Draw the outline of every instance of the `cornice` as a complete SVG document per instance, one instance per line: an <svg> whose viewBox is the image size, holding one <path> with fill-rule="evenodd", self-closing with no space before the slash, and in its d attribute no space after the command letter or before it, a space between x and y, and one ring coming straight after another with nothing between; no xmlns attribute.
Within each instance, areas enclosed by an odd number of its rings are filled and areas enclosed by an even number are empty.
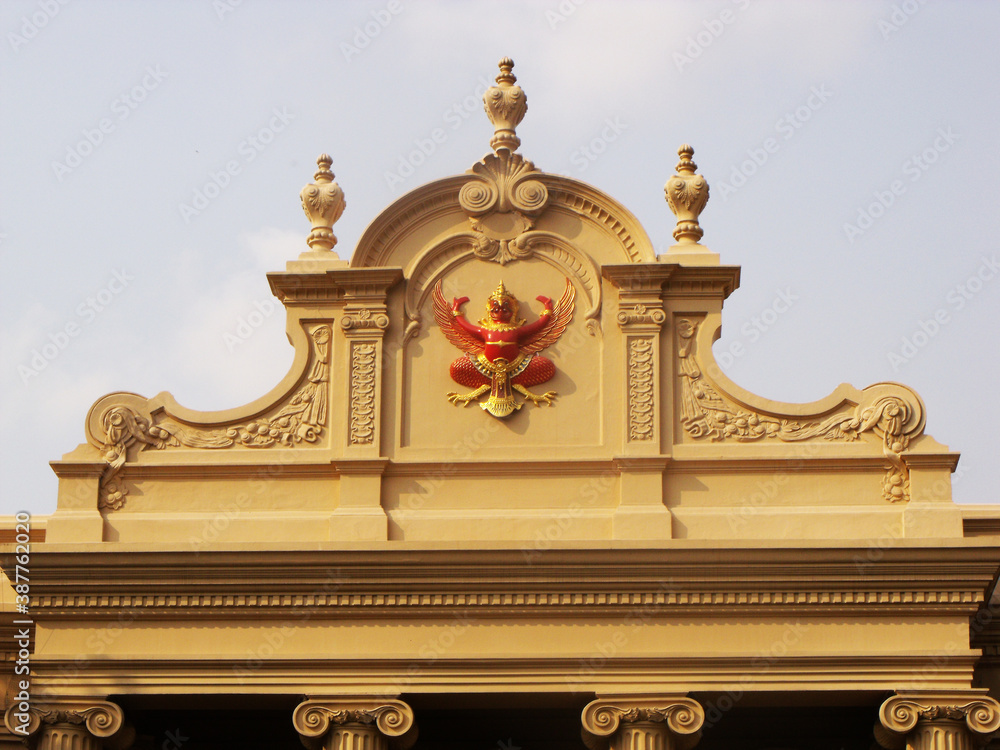
<svg viewBox="0 0 1000 750"><path fill-rule="evenodd" d="M999 566L995 546L909 546L901 542L873 561L866 547L770 549L728 546L724 549L678 545L663 549L473 549L383 548L378 549L244 550L155 551L121 550L112 552L39 545L32 554L32 600L35 619L63 615L117 617L124 608L158 617L282 617L305 606L322 618L415 617L471 612L484 617L555 615L561 617L620 617L646 610L654 616L740 617L781 615L824 616L975 615Z"/></svg>
<svg viewBox="0 0 1000 750"><path fill-rule="evenodd" d="M311 305L335 302L353 298L364 298L370 296L384 296L385 292L403 277L402 268L387 267L383 268L339 268L316 273L288 272L272 272L267 274L270 289L277 298L287 305Z"/></svg>

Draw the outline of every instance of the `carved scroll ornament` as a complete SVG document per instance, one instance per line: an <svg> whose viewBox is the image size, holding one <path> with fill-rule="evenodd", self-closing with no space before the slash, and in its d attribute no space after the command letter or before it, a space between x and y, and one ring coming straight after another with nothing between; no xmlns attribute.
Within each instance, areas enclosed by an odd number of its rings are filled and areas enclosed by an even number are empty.
<svg viewBox="0 0 1000 750"><path fill-rule="evenodd" d="M661 724L674 737L672 745L680 750L693 747L698 742L705 717L704 710L698 702L684 696L623 697L599 699L587 705L582 713L583 737L590 750L603 750L610 745L614 746L613 738L630 724Z"/></svg>
<svg viewBox="0 0 1000 750"><path fill-rule="evenodd" d="M885 701L879 711L879 722L875 726L875 737L879 744L889 750L898 750L911 744L917 750L925 750L919 740L911 743L907 741L908 736L921 725L932 729L936 724L943 741L942 746L961 750L972 747L969 740L976 740L975 744L982 744L1000 729L1000 703L986 695L927 693L916 695L896 695Z"/></svg>
<svg viewBox="0 0 1000 750"><path fill-rule="evenodd" d="M293 713L292 723L306 747L319 748L325 736L339 727L369 727L391 742L395 750L407 750L416 739L416 726L413 711L406 703L394 699L378 700L340 698L326 700L320 699L308 700L298 705Z"/></svg>
<svg viewBox="0 0 1000 750"><path fill-rule="evenodd" d="M130 746L135 736L133 728L125 724L124 713L119 705L106 701L67 701L63 700L35 704L26 712L21 712L17 703L10 705L4 716L4 722L8 730L20 737L32 738L46 727L79 727L70 731L67 746L78 747L89 738L104 740L107 747L122 748Z"/></svg>
<svg viewBox="0 0 1000 750"><path fill-rule="evenodd" d="M910 439L921 432L923 422L915 417L919 406L912 404L901 395L877 395L857 405L851 415L834 415L823 420L803 423L742 408L724 396L704 377L703 368L696 354L696 334L698 323L682 318L677 325L680 387L681 393L681 423L685 431L694 438L717 441L734 440L742 442L777 439L783 442L797 442L815 438L846 442L859 440L861 434L870 431L882 438L882 449L888 465L883 484L883 497L890 502L908 501L910 497L909 470L902 455L909 445Z"/></svg>
<svg viewBox="0 0 1000 750"><path fill-rule="evenodd" d="M475 177L462 186L458 196L459 204L469 217L471 227L476 237L474 252L481 259L494 261L503 265L513 260L524 259L531 256L531 249L518 239L533 226L534 221L547 205L549 192L542 182L531 178L540 174L532 162L504 148L497 153L488 155L469 170Z"/></svg>
<svg viewBox="0 0 1000 750"><path fill-rule="evenodd" d="M302 442L312 443L317 441L323 432L327 419L328 399L330 326L322 325L312 330L313 364L305 381L272 415L262 415L252 420L220 430L208 430L184 427L165 414L158 422L143 416L131 403L111 404L99 415L99 428L88 427L101 444L106 465L100 483L98 508L115 510L124 506L128 492L122 474L129 448L137 443L160 450L182 446L193 448L221 449L239 446L250 448L269 448L280 445L289 446ZM138 398L126 396L124 400L130 401Z"/></svg>

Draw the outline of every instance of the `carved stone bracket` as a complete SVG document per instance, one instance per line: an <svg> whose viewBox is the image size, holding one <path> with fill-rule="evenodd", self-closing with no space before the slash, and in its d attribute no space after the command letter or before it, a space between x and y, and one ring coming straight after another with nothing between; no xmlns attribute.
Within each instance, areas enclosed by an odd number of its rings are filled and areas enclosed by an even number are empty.
<svg viewBox="0 0 1000 750"><path fill-rule="evenodd" d="M875 726L875 737L879 744L888 750L899 750L904 747L910 747L914 750L936 750L943 747L952 750L968 750L986 743L1000 728L1000 703L983 693L968 691L952 693L917 693L896 695L884 702L879 711L879 722Z"/></svg>
<svg viewBox="0 0 1000 750"><path fill-rule="evenodd" d="M88 437L101 447L106 465L100 484L98 508L116 510L124 506L128 492L122 474L129 448L136 444L161 450L183 446L190 448L222 449L237 446L252 448L267 448L317 442L326 428L328 407L329 353L331 330L329 325L318 325L309 332L312 342L312 365L304 381L283 403L276 406L272 413L221 429L211 430L183 425L168 414L158 415L158 419L142 415L145 400L132 394L114 394L99 402L100 414L95 414L93 408L87 420Z"/></svg>
<svg viewBox="0 0 1000 750"><path fill-rule="evenodd" d="M698 702L681 695L656 695L652 696L629 696L601 698L588 704L582 712L583 740L591 750L630 750L635 747L648 750L688 750L696 745L700 738L705 717L703 708Z"/></svg>
<svg viewBox="0 0 1000 750"><path fill-rule="evenodd" d="M394 699L381 700L342 698L307 700L297 706L293 713L293 724L305 747L315 750L319 748L326 750L387 750L390 746L395 750L407 750L416 741L417 731L413 711L406 703Z"/></svg>
<svg viewBox="0 0 1000 750"><path fill-rule="evenodd" d="M5 712L4 721L8 730L18 736L36 743L36 750L99 750L103 747L122 749L131 745L135 735L133 728L125 724L123 710L116 704L105 701L51 701L32 705L27 710L22 711L23 704L13 703Z"/></svg>
<svg viewBox="0 0 1000 750"><path fill-rule="evenodd" d="M898 394L887 394L885 387L874 386L865 392L868 398L857 404L851 414L842 413L808 422L770 415L744 408L725 396L705 378L702 364L697 355L696 334L700 323L689 319L679 319L676 327L681 399L680 421L685 431L693 438L717 441L734 440L742 442L776 439L785 442L798 442L816 438L831 441L857 441L861 434L869 431L881 438L883 454L889 464L883 484L883 497L890 502L908 501L910 497L909 470L903 455L913 437L923 430L922 406L917 402L909 400L901 387Z"/></svg>

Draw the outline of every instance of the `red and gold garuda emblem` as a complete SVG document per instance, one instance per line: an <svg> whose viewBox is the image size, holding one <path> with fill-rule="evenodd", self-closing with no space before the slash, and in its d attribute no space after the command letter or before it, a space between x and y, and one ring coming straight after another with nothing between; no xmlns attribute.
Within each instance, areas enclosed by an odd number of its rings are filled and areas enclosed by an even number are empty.
<svg viewBox="0 0 1000 750"><path fill-rule="evenodd" d="M540 296L535 298L545 306L538 319L529 324L517 317L518 302L501 283L487 300L487 315L477 325L468 321L460 309L469 297L454 298L450 307L443 297L440 281L435 287L432 294L435 317L448 340L465 353L450 365L450 375L455 382L475 390L463 395L455 392L446 394L450 402L464 406L489 392L489 397L479 406L495 417L505 417L517 410L529 399L536 405L551 404L557 394L551 390L539 396L529 391L528 387L549 381L556 373L553 361L537 353L557 342L573 316L575 290L568 278L565 290L557 305L550 297ZM516 401L514 391L524 396L525 401Z"/></svg>

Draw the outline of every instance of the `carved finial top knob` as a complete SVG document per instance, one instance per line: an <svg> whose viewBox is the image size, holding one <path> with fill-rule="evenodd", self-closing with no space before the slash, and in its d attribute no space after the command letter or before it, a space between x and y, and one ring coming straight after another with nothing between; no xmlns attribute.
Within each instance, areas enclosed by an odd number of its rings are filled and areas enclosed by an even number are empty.
<svg viewBox="0 0 1000 750"><path fill-rule="evenodd" d="M332 159L329 155L324 153L319 156L317 160L318 169L314 176L314 181L318 183L329 183L333 181L335 176L330 169L332 165Z"/></svg>
<svg viewBox="0 0 1000 750"><path fill-rule="evenodd" d="M337 239L332 230L333 225L343 213L346 203L342 189L334 180L334 175L330 169L333 161L329 155L323 153L317 160L318 169L314 176L314 182L305 186L300 193L303 209L312 226L312 230L306 241L312 250L318 251L322 250L329 251L336 245Z"/></svg>
<svg viewBox="0 0 1000 750"><path fill-rule="evenodd" d="M517 80L515 75L512 72L514 64L511 58L505 57L500 60L498 64L501 72L496 76L495 80L497 84L514 84Z"/></svg>
<svg viewBox="0 0 1000 750"><path fill-rule="evenodd" d="M512 72L514 64L511 59L505 57L499 61L500 72L495 79L497 85L489 88L484 94L483 99L486 112L495 129L490 145L496 152L503 148L516 151L520 144L520 139L516 136L515 129L523 118L527 110L526 98L521 87L516 85L516 78Z"/></svg>
<svg viewBox="0 0 1000 750"><path fill-rule="evenodd" d="M678 154L680 159L675 168L678 173L683 174L694 174L697 169L697 164L691 158L694 152L694 148L687 144L683 144L678 150Z"/></svg>

